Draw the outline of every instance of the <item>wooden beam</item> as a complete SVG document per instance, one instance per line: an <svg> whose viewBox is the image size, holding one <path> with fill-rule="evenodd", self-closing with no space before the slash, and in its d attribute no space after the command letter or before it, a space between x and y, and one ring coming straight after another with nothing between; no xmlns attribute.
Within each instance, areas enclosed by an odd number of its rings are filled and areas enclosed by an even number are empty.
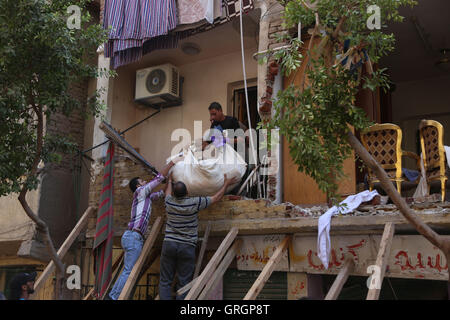
<svg viewBox="0 0 450 320"><path fill-rule="evenodd" d="M229 266L235 258L236 254L242 243L242 239L237 239L227 253L220 264L215 271L205 286L205 287L199 296L197 300L202 300L207 299L209 294L217 285L222 278Z"/></svg>
<svg viewBox="0 0 450 320"><path fill-rule="evenodd" d="M156 249L152 249L147 258L146 261L141 269L141 270L138 277L137 278L136 283L139 283L142 278L153 263L160 255L160 250ZM130 295L130 297L134 297L136 288L136 286L135 285Z"/></svg>
<svg viewBox="0 0 450 320"><path fill-rule="evenodd" d="M336 300L338 297L344 285L347 280L349 275L352 271L354 267L354 263L353 258L349 257L347 259L332 285L325 298L325 300Z"/></svg>
<svg viewBox="0 0 450 320"><path fill-rule="evenodd" d="M114 280L114 283L117 279L118 274L122 268L124 261L124 253L123 251L114 263L111 270L112 275L114 275L110 278L113 279L108 285L104 293L103 297L101 297L101 300L104 300L106 295L107 294Z"/></svg>
<svg viewBox="0 0 450 320"><path fill-rule="evenodd" d="M247 293L243 300L253 300L257 297L277 265L280 260L282 256L283 251L287 248L289 243L291 239L291 236L286 236L283 240L278 246L273 254L263 269L255 282Z"/></svg>
<svg viewBox="0 0 450 320"><path fill-rule="evenodd" d="M204 286L207 282L222 258L225 254L228 249L231 245L238 233L238 228L232 228L224 239L219 247L203 271L197 279L188 294L186 295L185 300L194 300L197 298Z"/></svg>
<svg viewBox="0 0 450 320"><path fill-rule="evenodd" d="M204 234L202 243L199 254L193 277L194 279L198 277L201 267L208 240L209 235L211 228L211 221L209 221L205 231Z"/></svg>
<svg viewBox="0 0 450 320"><path fill-rule="evenodd" d="M57 253L59 259L63 259L65 255L75 241L78 236L81 232L86 226L88 222L89 218L97 209L93 207L88 207L71 232L59 249ZM35 283L34 288L35 291L31 297L31 299L35 298L38 292L43 286L46 281L55 269L54 261L50 261L46 268L44 270Z"/></svg>
<svg viewBox="0 0 450 320"><path fill-rule="evenodd" d="M91 300L93 299L93 295L95 287L91 288L91 289L82 300Z"/></svg>
<svg viewBox="0 0 450 320"><path fill-rule="evenodd" d="M157 217L153 225L150 233L147 239L144 244L142 251L131 272L124 286L120 295L119 296L118 300L124 300L128 299L135 284L148 255L153 246L162 225L162 217Z"/></svg>
<svg viewBox="0 0 450 320"><path fill-rule="evenodd" d="M181 288L177 290L177 295L181 295L186 292L190 290L195 282L197 278L194 278L193 280Z"/></svg>
<svg viewBox="0 0 450 320"><path fill-rule="evenodd" d="M123 251L114 263L112 267L112 273L113 273L117 270L116 275L118 271L119 273L123 262L124 257L124 253ZM91 300L93 299L94 287L86 294L86 296L81 300ZM109 288L111 285L112 281L111 281L108 286L106 290L105 289L105 294L108 292ZM104 298L105 297L102 297L102 301Z"/></svg>
<svg viewBox="0 0 450 320"><path fill-rule="evenodd" d="M369 289L367 296L367 300L378 300L387 265L391 249L392 242L394 234L395 228L394 223L390 222L385 225L383 234L380 243L380 245L376 261L376 265L379 269L379 278L375 280L379 282L379 288L375 288Z"/></svg>
<svg viewBox="0 0 450 320"><path fill-rule="evenodd" d="M107 123L103 121L98 127L104 132L107 137L128 153L133 156L146 167L149 168L156 176L159 172L139 154L122 136Z"/></svg>

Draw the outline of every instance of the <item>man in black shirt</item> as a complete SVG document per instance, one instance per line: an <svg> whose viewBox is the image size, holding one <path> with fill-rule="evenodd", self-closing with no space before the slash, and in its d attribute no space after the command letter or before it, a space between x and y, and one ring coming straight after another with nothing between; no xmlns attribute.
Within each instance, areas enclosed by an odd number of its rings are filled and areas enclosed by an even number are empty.
<svg viewBox="0 0 450 320"><path fill-rule="evenodd" d="M238 129L243 129L244 133L247 129L242 124L242 128L239 122L235 117L229 116L224 116L222 108L220 104L216 102L212 102L208 108L210 115L210 119L211 125L210 129L214 129L218 130L223 133L226 130L232 130L236 131ZM213 141L211 140L203 141L202 148L203 149L210 143ZM234 137L234 141L233 145L236 150L236 145L240 137ZM231 137L230 133L228 136ZM245 138L247 141L248 137Z"/></svg>

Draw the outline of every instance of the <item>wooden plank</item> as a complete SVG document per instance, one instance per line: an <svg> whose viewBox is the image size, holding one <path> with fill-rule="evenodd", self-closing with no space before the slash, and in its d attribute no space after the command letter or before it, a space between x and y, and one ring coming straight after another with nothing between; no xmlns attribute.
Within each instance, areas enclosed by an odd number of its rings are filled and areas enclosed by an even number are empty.
<svg viewBox="0 0 450 320"><path fill-rule="evenodd" d="M384 230L379 249L376 261L376 265L379 269L379 279L377 279L379 282L379 288L375 288L369 289L367 296L367 300L378 300L380 292L381 285L385 274L386 268L390 253L393 238L395 229L394 223L387 223Z"/></svg>
<svg viewBox="0 0 450 320"><path fill-rule="evenodd" d="M131 155L135 157L135 159L142 163L145 167L149 168L156 176L159 172L139 154L118 132L107 123L103 121L98 127L105 133L105 135L120 147Z"/></svg>
<svg viewBox="0 0 450 320"><path fill-rule="evenodd" d="M238 228L232 228L224 239L203 271L200 275L195 282L193 286L185 298L185 300L194 300L196 299L214 271L222 258L225 254L228 249L231 245L238 233Z"/></svg>
<svg viewBox="0 0 450 320"><path fill-rule="evenodd" d="M117 270L116 275L118 271L119 273L123 262L124 256L124 252L122 252L118 258L117 258L112 267L112 273L113 273ZM93 287L86 295L82 300L91 300L95 297L93 297L94 290L95 288ZM106 290L105 289L105 294L107 293L112 283L112 281L111 281L108 286ZM104 298L103 296L101 300L105 299ZM114 278L115 276L111 277Z"/></svg>
<svg viewBox="0 0 450 320"><path fill-rule="evenodd" d="M86 226L88 222L89 218L97 209L93 207L88 207L69 235L59 249L57 253L59 259L63 259L65 255L68 251L78 236L81 232ZM40 290L48 278L55 270L55 266L53 261L50 262L39 277L35 283L34 288L35 291L31 298L32 299L37 296L38 291Z"/></svg>
<svg viewBox="0 0 450 320"><path fill-rule="evenodd" d="M338 297L344 285L347 280L349 275L352 271L354 267L354 263L353 258L349 257L346 261L344 265L332 285L325 298L325 300L336 300Z"/></svg>
<svg viewBox="0 0 450 320"><path fill-rule="evenodd" d="M124 253L123 251L114 263L111 270L112 274L112 275L111 279L115 279L114 280L114 283L117 279L118 274L122 268L124 261ZM113 281L110 281L104 293L104 296L100 299L103 300L104 300L106 295L108 292L113 282Z"/></svg>
<svg viewBox="0 0 450 320"><path fill-rule="evenodd" d="M124 286L120 295L119 296L118 300L124 300L128 299L135 284L142 268L146 260L147 256L152 248L161 228L163 222L161 217L157 217L153 225L150 233L147 239L144 244L142 251L131 272Z"/></svg>
<svg viewBox="0 0 450 320"><path fill-rule="evenodd" d="M209 221L205 231L204 234L202 243L199 254L197 262L194 273L193 279L197 278L199 274L201 267L208 240L209 235L211 228L211 221Z"/></svg>
<svg viewBox="0 0 450 320"><path fill-rule="evenodd" d="M271 275L277 264L281 258L283 252L288 246L292 236L287 236L279 245L258 277L255 282L247 293L243 300L254 300L258 295Z"/></svg>
<svg viewBox="0 0 450 320"><path fill-rule="evenodd" d="M230 248L225 256L222 261L214 272L210 279L208 281L200 295L199 294L198 300L202 300L207 299L210 293L216 286L222 278L227 269L232 262L235 258L238 250L242 243L242 239L237 239Z"/></svg>
<svg viewBox="0 0 450 320"><path fill-rule="evenodd" d="M91 289L82 300L91 300L93 299L93 295L95 287L91 288Z"/></svg>

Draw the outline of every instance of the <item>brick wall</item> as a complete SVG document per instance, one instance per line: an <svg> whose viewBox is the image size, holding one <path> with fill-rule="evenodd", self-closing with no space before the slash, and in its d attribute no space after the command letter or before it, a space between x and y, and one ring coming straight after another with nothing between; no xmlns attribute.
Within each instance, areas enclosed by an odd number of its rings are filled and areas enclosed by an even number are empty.
<svg viewBox="0 0 450 320"><path fill-rule="evenodd" d="M130 180L135 177L139 177L147 182L154 178L154 174L148 171L139 163L126 154L122 149L116 146L116 152L114 166L114 200L113 204L114 212L114 230L121 230L127 227L130 217L130 213L132 201L132 193L128 185ZM102 188L103 167L104 162L98 164L101 169L91 184L89 192L89 206L98 207ZM163 211L163 200L159 200L152 203L152 215L150 225L156 217L162 215ZM95 229L96 218L92 218L88 225L88 230ZM161 189L162 185L156 189Z"/></svg>
<svg viewBox="0 0 450 320"><path fill-rule="evenodd" d="M259 108L259 112L262 120L266 121L272 118L273 97L272 96L275 77L279 71L279 67L277 61L272 57L270 57L267 64L267 70L265 82L265 93L261 99L261 102ZM289 32L283 28L281 14L277 15L274 15L269 24L268 36L269 40L268 46L270 50L285 45L285 43L277 41L277 35ZM276 191L277 179L276 175L269 175L267 182L267 196L269 200L274 201L276 198ZM271 156L270 150L268 156Z"/></svg>

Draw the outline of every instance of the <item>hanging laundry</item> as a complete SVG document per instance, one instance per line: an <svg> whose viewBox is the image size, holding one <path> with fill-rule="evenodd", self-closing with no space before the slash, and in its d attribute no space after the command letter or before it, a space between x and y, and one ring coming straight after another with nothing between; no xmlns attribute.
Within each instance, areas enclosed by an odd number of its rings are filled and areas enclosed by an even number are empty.
<svg viewBox="0 0 450 320"><path fill-rule="evenodd" d="M190 31L190 36L199 33L211 30L213 28L228 22L240 15L240 11L239 0L222 0L222 13L220 17L216 17L213 24L206 23L194 24L190 26L194 26ZM242 12L245 14L254 8L254 0L243 0L243 4ZM180 26L175 30L184 30L190 27L189 25L185 26Z"/></svg>
<svg viewBox="0 0 450 320"><path fill-rule="evenodd" d="M421 198L429 195L427 179L426 178L426 174L423 162L423 157L421 153L420 158L421 158L420 162L421 170L419 183L414 194L413 193L413 198ZM445 154L447 162L448 167L450 168L450 146L444 146Z"/></svg>
<svg viewBox="0 0 450 320"><path fill-rule="evenodd" d="M222 0L178 0L178 23L182 25L185 24L193 24L206 19L207 22L211 24L218 18L222 17Z"/></svg>
<svg viewBox="0 0 450 320"><path fill-rule="evenodd" d="M334 206L322 215L320 217L318 223L318 235L317 250L318 256L322 262L326 269L328 269L328 261L331 248L330 234L331 220L332 216L340 213L342 214L346 214L353 211L361 205L361 203L366 202L372 200L375 196L379 195L376 190L370 191L367 190L360 193L348 197L337 206Z"/></svg>
<svg viewBox="0 0 450 320"><path fill-rule="evenodd" d="M105 45L105 56L112 58L111 67L114 69L122 65L136 61L140 59L144 53L143 48L145 42L154 38L166 35L177 26L176 0L105 0L104 21L103 25L105 29L109 29L108 41ZM158 49L162 44L164 48L172 48L176 47L177 41L181 35L174 34L163 41L156 41L146 49Z"/></svg>

